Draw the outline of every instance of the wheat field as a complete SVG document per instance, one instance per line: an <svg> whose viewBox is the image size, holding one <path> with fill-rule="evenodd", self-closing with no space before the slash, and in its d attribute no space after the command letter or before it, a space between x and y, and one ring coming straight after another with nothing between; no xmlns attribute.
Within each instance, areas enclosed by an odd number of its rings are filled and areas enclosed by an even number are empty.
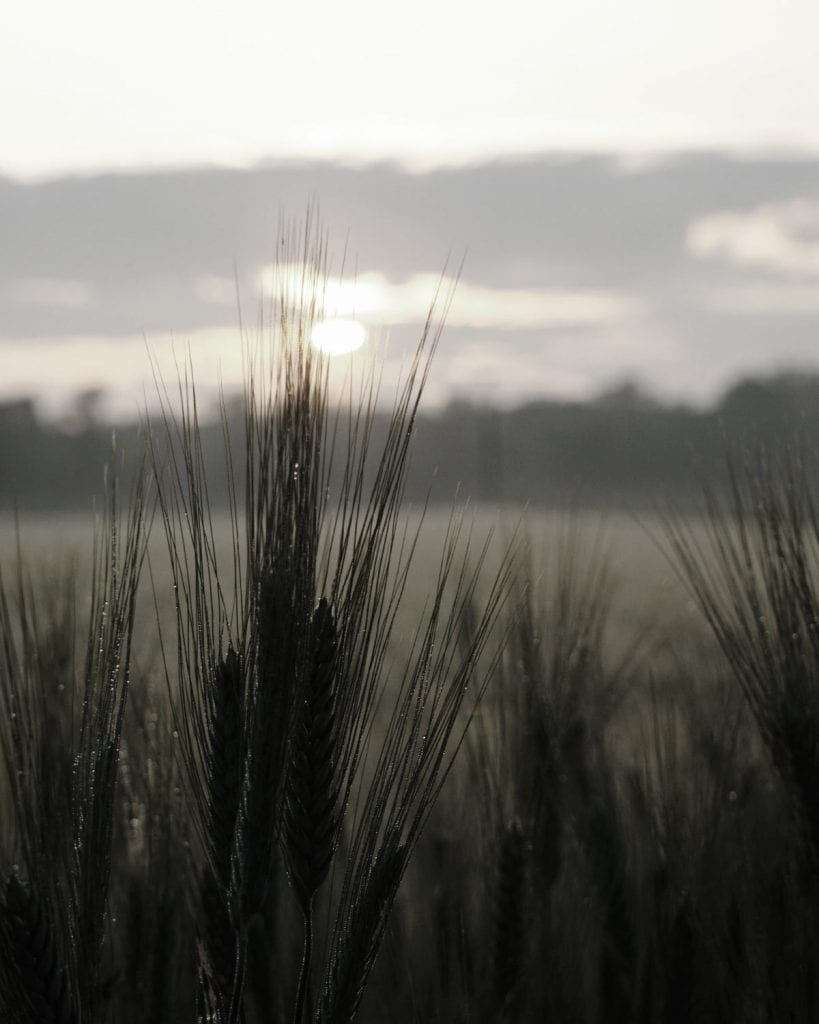
<svg viewBox="0 0 819 1024"><path fill-rule="evenodd" d="M308 277L298 296L283 294L268 333L251 349L241 444L225 439L226 510L212 506L194 386L161 390L163 422L146 436L142 470L127 487L110 471L97 518L0 520L0 1014L14 1024L193 1021L210 1024L554 1021L558 1022L819 1021L819 525L809 469L795 456L727 461L725 492L704 495L702 515L682 517L667 507L644 519L483 508L408 508L403 493L415 419L441 327L432 316L395 397L388 434L373 439L374 391L365 386L339 414L328 407L325 364L309 344L322 247L312 239Z"/></svg>

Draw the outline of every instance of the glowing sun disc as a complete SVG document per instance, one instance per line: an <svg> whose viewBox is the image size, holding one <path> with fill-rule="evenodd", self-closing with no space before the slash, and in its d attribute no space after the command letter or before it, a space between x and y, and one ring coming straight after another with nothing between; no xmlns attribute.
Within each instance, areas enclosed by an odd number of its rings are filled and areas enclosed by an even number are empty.
<svg viewBox="0 0 819 1024"><path fill-rule="evenodd" d="M314 346L326 354L332 356L347 354L361 347L366 339L366 331L364 326L356 320L344 319L328 319L314 325L311 332L311 341Z"/></svg>

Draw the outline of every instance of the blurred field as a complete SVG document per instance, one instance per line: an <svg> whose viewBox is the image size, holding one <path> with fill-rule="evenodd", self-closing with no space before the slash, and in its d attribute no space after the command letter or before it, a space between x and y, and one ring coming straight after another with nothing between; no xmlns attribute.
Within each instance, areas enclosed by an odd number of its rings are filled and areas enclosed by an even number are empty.
<svg viewBox="0 0 819 1024"><path fill-rule="evenodd" d="M607 639L615 656L638 637L654 651L671 641L707 644L700 613L686 592L664 551L665 539L660 521L650 515L631 516L618 512L608 514L581 510L572 514L529 510L522 516L518 509L477 506L465 509L461 534L477 558L489 533L493 535L487 563L487 577L497 565L505 544L517 532L531 540L533 578L545 586L553 576L562 553L573 547L582 560L601 554L610 566L614 593ZM93 553L94 514L66 513L55 515L26 512L17 529L13 515L0 515L0 567L7 567L15 557L18 536L27 563L41 566L47 580L51 572L71 561L80 581ZM426 512L409 580L397 636L410 632L436 573L451 511L436 505ZM171 599L172 590L167 568L167 546L160 521L153 525L149 550L151 572L143 576L143 623L138 635L155 621L151 591L151 576L160 602ZM220 563L226 573L231 564L229 519L224 513L213 518ZM419 514L410 507L405 515L410 533L417 527Z"/></svg>
<svg viewBox="0 0 819 1024"><path fill-rule="evenodd" d="M800 776L756 728L754 716L728 678L761 666L759 680L775 679L777 666L810 687L819 661L819 645L793 648L796 634L776 641L763 616L746 632L730 617L745 605L736 585L724 606L727 637L742 637L734 664L718 658L699 603L692 600L667 554L671 543L660 517L582 511L567 514L476 506L463 513L462 536L476 559L491 531L485 567L486 589L512 536L529 540L518 578L534 589L531 612L516 625L401 886L361 1012L361 1022L580 1020L593 1024L741 1020L819 1021L819 1006L807 979L815 977L818 922L812 812L819 773L811 761ZM123 816L118 826L111 899L123 948L133 949L136 976L121 983L127 1021L142 1019L130 992L151 992L143 978L173 979L182 1006L192 1002L191 961L163 954L159 936L169 934L179 950L193 949L196 917L177 912L178 892L190 890L189 805L182 803L175 731L166 712L161 653L164 648L172 681L176 672L174 591L163 524L155 520L139 599L122 770ZM71 568L81 624L94 553L93 515L0 517L0 568L13 603L17 540L36 595L52 590L56 603ZM292 903L291 882L279 866L265 919L255 924L261 955L246 984L254 1021L284 1020L298 974L299 922ZM384 664L387 693L395 692L439 572L452 513L432 506L423 521L404 599ZM779 567L762 556L778 548L754 540L775 621L791 622L793 581L816 568L815 550L800 547L801 526L781 535L794 544L781 587L771 586ZM229 593L233 566L228 517L219 513L213 522L219 580ZM679 524L690 544L707 547L704 521L689 517ZM387 727L389 699L373 718L373 750ZM786 725L806 724L808 741L816 737L802 702ZM286 980L274 1002L268 988L272 963ZM350 855L352 827L348 822L338 848L339 862ZM170 997L155 1020L181 1020ZM805 636L814 632L817 606L798 592L809 607ZM406 508L407 538L414 536L419 510ZM326 913L339 889L331 881L320 905ZM722 519L723 540L736 535L737 519ZM768 521L776 523L777 491L772 489ZM143 846L148 833L161 839L156 851ZM804 733L796 729L795 750L807 749ZM758 644L746 667L741 652ZM152 900L147 916L132 910ZM715 565L712 548L703 568Z"/></svg>

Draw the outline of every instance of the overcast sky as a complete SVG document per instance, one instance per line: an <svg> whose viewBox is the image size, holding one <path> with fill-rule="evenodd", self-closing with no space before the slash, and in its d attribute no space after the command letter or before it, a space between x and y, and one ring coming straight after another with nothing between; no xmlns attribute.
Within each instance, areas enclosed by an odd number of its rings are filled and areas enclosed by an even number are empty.
<svg viewBox="0 0 819 1024"><path fill-rule="evenodd" d="M424 0L401 6L372 2L279 4L144 2L128 11L105 2L29 3L0 5L0 396L35 391L53 406L85 383L119 388L118 408L132 407L148 374L145 345L166 353L170 336L193 345L209 372L238 373L234 269L251 309L271 261L279 213L299 216L316 199L337 253L348 239L348 275L330 289L338 312L390 329L396 353L413 338L448 254L466 261L433 379L433 400L455 393L508 403L540 395L585 397L628 375L669 397L708 402L735 375L789 365L819 366L819 61L819 4L805 0L719 0L539 3L510 0L499 7Z"/></svg>
<svg viewBox="0 0 819 1024"><path fill-rule="evenodd" d="M551 149L637 151L676 148L785 146L819 148L819 6L812 0L504 0L503 4L446 0L419 0L399 5L370 0L283 3L236 0L228 6L208 0L146 0L131 6L96 0L10 2L0 6L0 101L3 105L0 170L13 175L52 175L63 171L213 161L236 166L280 155L399 159L414 166Z"/></svg>

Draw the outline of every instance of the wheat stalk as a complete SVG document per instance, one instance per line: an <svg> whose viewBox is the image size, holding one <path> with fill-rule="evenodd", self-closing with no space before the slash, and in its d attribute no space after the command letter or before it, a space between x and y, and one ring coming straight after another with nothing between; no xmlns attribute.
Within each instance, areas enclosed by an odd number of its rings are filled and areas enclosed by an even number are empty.
<svg viewBox="0 0 819 1024"><path fill-rule="evenodd" d="M7 1007L12 1019L47 1024L77 1024L79 1018L76 1013L69 985L68 969L59 952L53 923L49 918L47 909L29 886L24 885L12 874L6 881L3 895L0 925L4 940L4 954L13 964L8 984L10 989L19 993L18 1010Z"/></svg>

